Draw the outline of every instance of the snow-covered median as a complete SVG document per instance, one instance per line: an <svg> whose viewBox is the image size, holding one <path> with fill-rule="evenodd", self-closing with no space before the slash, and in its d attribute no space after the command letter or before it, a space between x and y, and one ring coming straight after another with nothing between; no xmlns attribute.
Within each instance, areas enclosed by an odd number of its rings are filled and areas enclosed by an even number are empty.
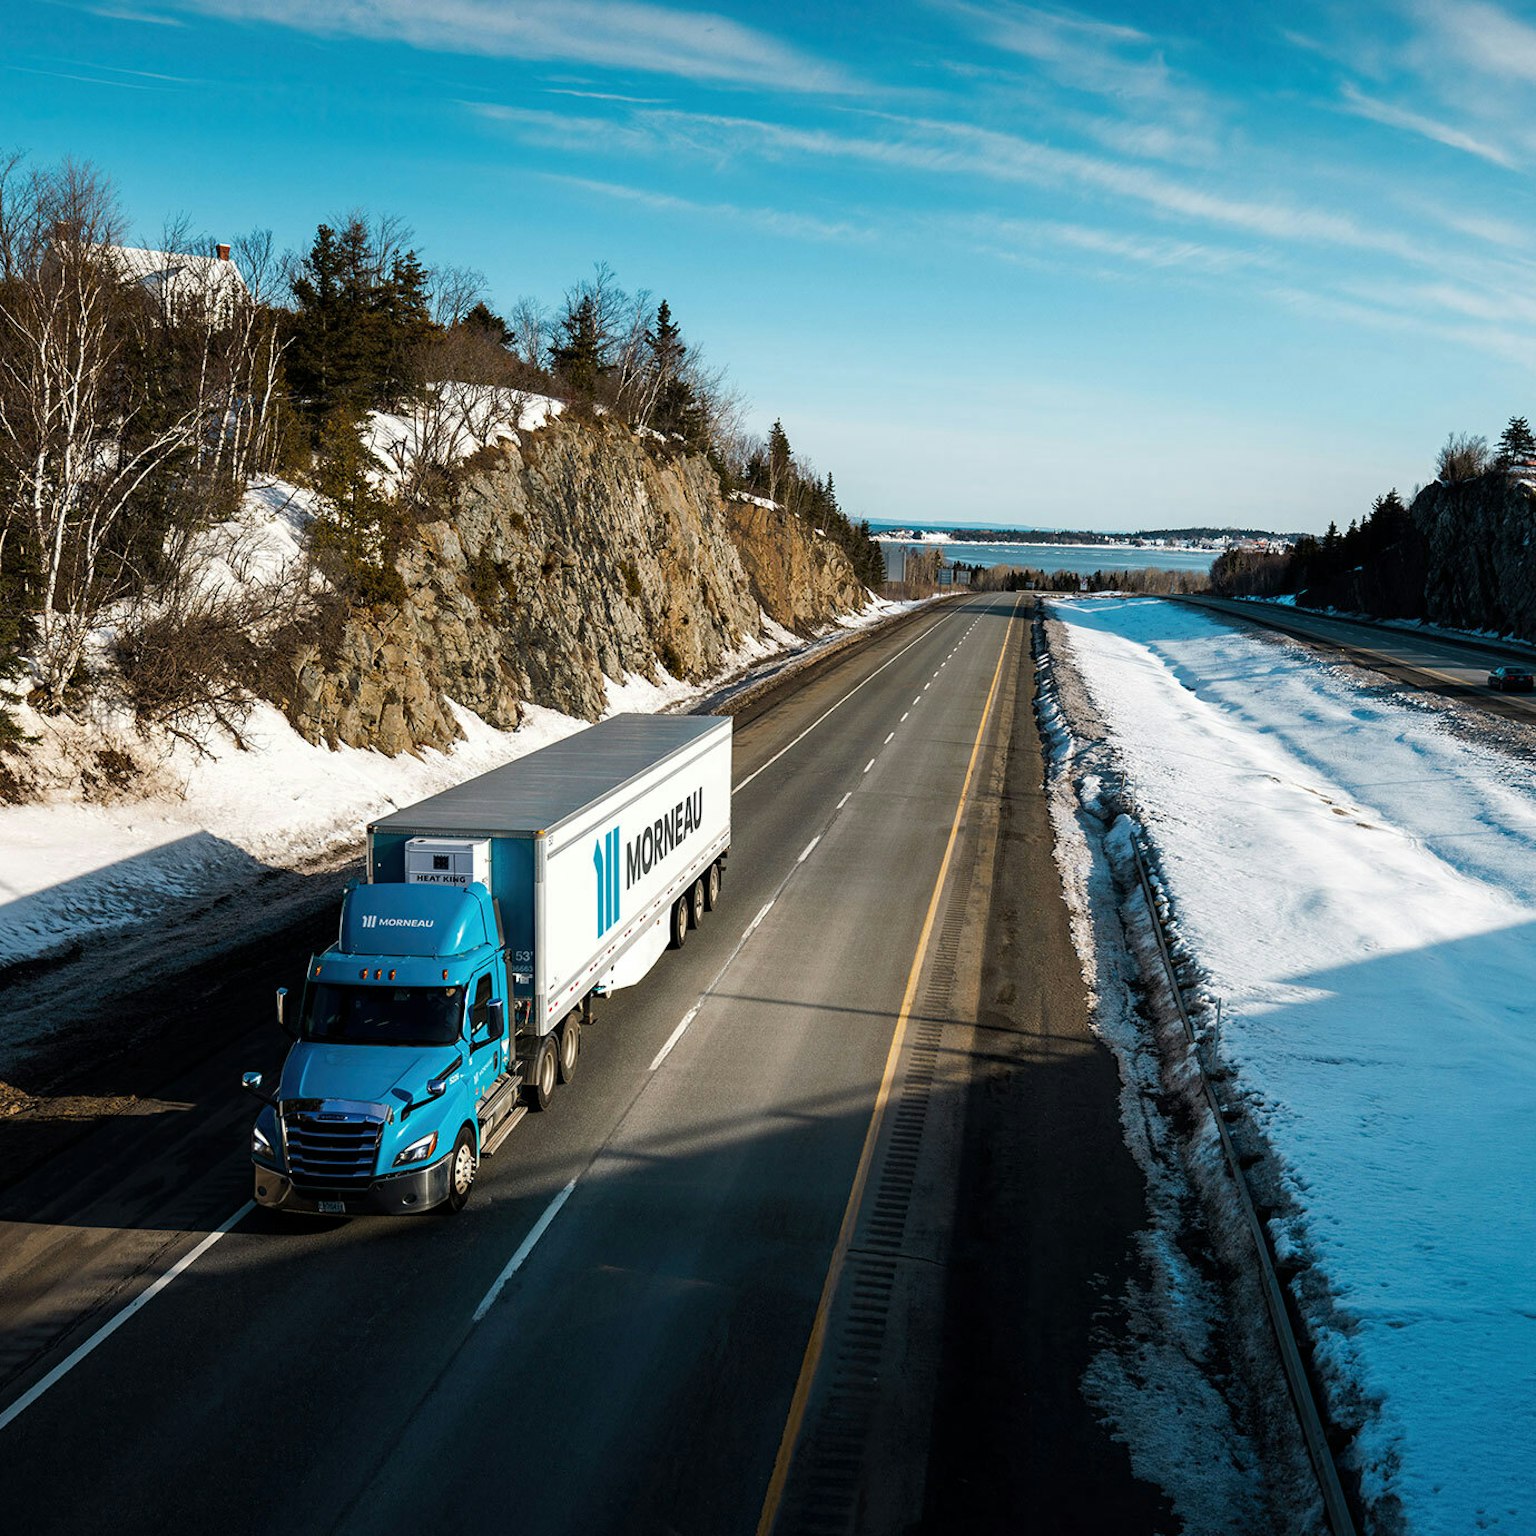
<svg viewBox="0 0 1536 1536"><path fill-rule="evenodd" d="M1413 1533L1536 1530L1536 1484L1528 1472L1536 1425L1536 800L1530 766L1445 730L1437 717L1298 647L1238 632L1197 611L1151 599L1097 599L1051 603L1159 857L1182 946L1205 968L1207 990L1224 1001L1223 1052L1277 1158L1296 1216L1275 1233L1278 1248L1302 1253L1326 1280L1329 1295L1305 1300L1320 1359L1341 1401L1357 1388L1377 1403L1356 1448L1367 1500L1383 1513L1398 1499Z"/></svg>

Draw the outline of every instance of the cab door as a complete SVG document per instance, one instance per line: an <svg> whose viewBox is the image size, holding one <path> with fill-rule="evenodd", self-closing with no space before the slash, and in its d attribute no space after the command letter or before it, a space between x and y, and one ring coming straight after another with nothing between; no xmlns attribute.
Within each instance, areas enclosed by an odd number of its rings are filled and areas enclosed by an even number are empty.
<svg viewBox="0 0 1536 1536"><path fill-rule="evenodd" d="M469 1071L477 1104L502 1073L507 1059L508 1044L505 1032L499 1037L492 1036L490 1029L490 1002L495 993L493 973L488 969L475 979L470 990L469 1015Z"/></svg>

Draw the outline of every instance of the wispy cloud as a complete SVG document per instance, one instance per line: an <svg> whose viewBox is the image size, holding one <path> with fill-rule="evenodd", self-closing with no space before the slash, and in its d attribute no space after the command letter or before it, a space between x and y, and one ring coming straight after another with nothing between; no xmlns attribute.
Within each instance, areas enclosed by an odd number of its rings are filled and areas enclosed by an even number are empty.
<svg viewBox="0 0 1536 1536"><path fill-rule="evenodd" d="M971 0L943 0L944 8L967 21L980 38L997 49L1030 59L1050 71L1061 83L1097 94L1136 98L1163 98L1171 93L1170 71L1148 35L1129 27L1016 3L978 4Z"/></svg>
<svg viewBox="0 0 1536 1536"><path fill-rule="evenodd" d="M1270 288L1269 298L1295 311L1312 317L1363 328L1427 337L1441 344L1469 348L1528 366L1536 340L1530 333L1517 332L1505 324L1481 325L1444 324L1427 318L1422 312L1392 309L1285 286Z"/></svg>
<svg viewBox="0 0 1536 1536"><path fill-rule="evenodd" d="M510 128L521 141L540 148L568 151L586 148L599 151L649 153L658 146L657 133L642 123L625 123L609 117L577 116L566 113L532 108L521 108L492 103L464 102L462 106L475 117Z"/></svg>
<svg viewBox="0 0 1536 1536"><path fill-rule="evenodd" d="M1093 190L1152 207L1164 214L1280 240L1376 251L1421 260L1421 247L1397 234L1339 212L1286 200L1228 196L1144 166L1070 150L971 124L867 114L889 132L856 134L790 126L747 118L668 112L649 115L672 143L700 148L755 145L769 153L837 157L926 172L959 172L985 180Z"/></svg>
<svg viewBox="0 0 1536 1536"><path fill-rule="evenodd" d="M167 0L180 9L237 21L269 23L313 34L402 42L425 50L549 61L565 61L679 77L697 82L765 87L800 93L850 92L856 83L840 66L818 59L753 28L714 13L681 10L627 0L429 0Z"/></svg>
<svg viewBox="0 0 1536 1536"><path fill-rule="evenodd" d="M106 77L102 75L77 73L71 70L60 70L14 64L7 64L1 67L14 72L87 84L139 91L155 90L161 87L136 81Z"/></svg>
<svg viewBox="0 0 1536 1536"><path fill-rule="evenodd" d="M1185 240L1112 231L1073 222L990 218L974 222L974 227L1004 242L1024 244L1034 248L1050 245L1111 258L1159 270L1181 268L1208 273L1225 273L1241 268L1274 266L1274 259L1263 253Z"/></svg>
<svg viewBox="0 0 1536 1536"><path fill-rule="evenodd" d="M1489 76L1522 83L1536 83L1536 27L1485 0L1424 0L1416 9L1441 47L1449 49L1461 63Z"/></svg>
<svg viewBox="0 0 1536 1536"><path fill-rule="evenodd" d="M87 13L105 19L123 21L140 24L179 28L183 26L182 20L174 16L126 6L86 4L78 7Z"/></svg>
<svg viewBox="0 0 1536 1536"><path fill-rule="evenodd" d="M628 105L644 106L665 105L665 99L656 97L641 97L616 93L552 86L544 88L547 94L597 101L621 103Z"/></svg>
<svg viewBox="0 0 1536 1536"><path fill-rule="evenodd" d="M1416 134L1449 147L1468 153L1508 169L1517 169L1517 161L1504 149L1430 117L1368 97L1347 82L1342 91L1345 111L1380 124Z"/></svg>
<svg viewBox="0 0 1536 1536"><path fill-rule="evenodd" d="M658 212L724 220L778 236L838 243L865 242L875 237L875 230L845 220L831 221L783 209L744 206L727 202L704 202L642 188L598 180L546 173L546 178L605 197L630 203Z"/></svg>

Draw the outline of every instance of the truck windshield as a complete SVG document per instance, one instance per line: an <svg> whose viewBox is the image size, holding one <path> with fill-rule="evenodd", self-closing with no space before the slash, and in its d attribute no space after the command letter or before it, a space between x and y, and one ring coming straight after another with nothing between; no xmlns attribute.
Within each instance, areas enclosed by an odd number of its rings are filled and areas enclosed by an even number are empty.
<svg viewBox="0 0 1536 1536"><path fill-rule="evenodd" d="M306 999L303 1021L303 1038L313 1042L416 1046L450 1045L460 1039L464 992L462 987L367 987L321 984L311 987Z"/></svg>

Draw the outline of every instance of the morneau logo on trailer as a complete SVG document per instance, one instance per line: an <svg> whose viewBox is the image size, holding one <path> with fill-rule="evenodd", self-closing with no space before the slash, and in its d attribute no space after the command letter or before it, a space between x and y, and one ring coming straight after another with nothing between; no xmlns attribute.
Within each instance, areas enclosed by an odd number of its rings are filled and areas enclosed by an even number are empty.
<svg viewBox="0 0 1536 1536"><path fill-rule="evenodd" d="M619 866L620 829L617 825L594 844L593 858L596 874L597 922L597 934L600 939L618 920L620 903Z"/></svg>
<svg viewBox="0 0 1536 1536"><path fill-rule="evenodd" d="M703 791L701 786L679 803L668 813L658 818L631 841L626 848L626 887L632 886L657 863L677 847L702 824Z"/></svg>

